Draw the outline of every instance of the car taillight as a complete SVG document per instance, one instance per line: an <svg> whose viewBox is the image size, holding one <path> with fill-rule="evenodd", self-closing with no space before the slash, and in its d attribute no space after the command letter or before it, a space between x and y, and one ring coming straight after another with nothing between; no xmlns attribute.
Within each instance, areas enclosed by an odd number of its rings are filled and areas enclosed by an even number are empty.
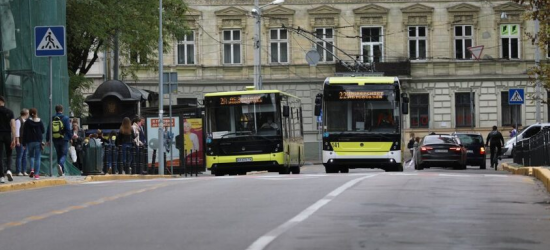
<svg viewBox="0 0 550 250"><path fill-rule="evenodd" d="M422 146L421 148L421 152L428 152L426 151L431 150L434 148L428 147L426 147Z"/></svg>
<svg viewBox="0 0 550 250"><path fill-rule="evenodd" d="M483 155L485 154L485 148L484 147L480 147L480 154Z"/></svg>
<svg viewBox="0 0 550 250"><path fill-rule="evenodd" d="M461 148L459 147L450 147L449 150L457 152L460 152L461 150Z"/></svg>

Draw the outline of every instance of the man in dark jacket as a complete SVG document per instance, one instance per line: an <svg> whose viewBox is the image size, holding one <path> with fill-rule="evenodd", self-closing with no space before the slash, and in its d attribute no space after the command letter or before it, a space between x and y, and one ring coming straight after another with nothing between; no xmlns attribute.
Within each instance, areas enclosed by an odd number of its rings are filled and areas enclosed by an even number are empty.
<svg viewBox="0 0 550 250"><path fill-rule="evenodd" d="M489 146L490 143L490 149L491 159L494 159L495 153L499 156L501 155L501 148L504 144L504 140L502 134L497 130L497 126L493 126L491 131L488 135L486 141L486 146ZM496 172L497 168L497 164L491 160L491 164L494 164L495 170ZM493 165L490 166L493 167Z"/></svg>
<svg viewBox="0 0 550 250"><path fill-rule="evenodd" d="M13 181L11 170L12 158L12 150L16 144L16 140L15 121L13 111L5 107L5 100L3 96L0 96L0 183L5 183L5 174L9 181ZM7 161L6 171L5 172L3 161L2 152L5 150Z"/></svg>
<svg viewBox="0 0 550 250"><path fill-rule="evenodd" d="M72 138L70 120L71 119L63 114L63 106L59 104L55 108L56 114L52 117L52 121L56 118L54 117L59 117L63 124L63 130L59 132L61 137L57 138L53 137L53 144L55 148L57 157L57 161L58 175L60 176L64 176L65 169L64 166L68 151L69 140ZM48 126L46 139L49 144L50 141L50 130L52 126L52 122Z"/></svg>

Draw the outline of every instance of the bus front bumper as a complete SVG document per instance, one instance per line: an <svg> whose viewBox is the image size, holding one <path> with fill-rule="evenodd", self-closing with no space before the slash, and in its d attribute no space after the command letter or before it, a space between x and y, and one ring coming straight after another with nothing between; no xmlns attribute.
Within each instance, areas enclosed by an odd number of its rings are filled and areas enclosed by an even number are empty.
<svg viewBox="0 0 550 250"><path fill-rule="evenodd" d="M327 151L323 150L323 166L345 166L351 168L383 168L387 166L400 165L402 162L402 156L401 151L373 152L341 152Z"/></svg>

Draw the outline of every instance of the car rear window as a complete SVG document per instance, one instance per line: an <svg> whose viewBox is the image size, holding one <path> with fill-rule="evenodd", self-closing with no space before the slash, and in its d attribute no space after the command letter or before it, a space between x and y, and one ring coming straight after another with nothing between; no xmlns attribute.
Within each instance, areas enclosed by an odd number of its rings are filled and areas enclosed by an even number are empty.
<svg viewBox="0 0 550 250"><path fill-rule="evenodd" d="M462 134L458 134L457 136L463 145L482 144L483 144L483 138L479 135L472 135Z"/></svg>
<svg viewBox="0 0 550 250"><path fill-rule="evenodd" d="M452 137L448 136L426 136L424 139L424 144L441 144L439 143L448 144L456 144L456 140Z"/></svg>

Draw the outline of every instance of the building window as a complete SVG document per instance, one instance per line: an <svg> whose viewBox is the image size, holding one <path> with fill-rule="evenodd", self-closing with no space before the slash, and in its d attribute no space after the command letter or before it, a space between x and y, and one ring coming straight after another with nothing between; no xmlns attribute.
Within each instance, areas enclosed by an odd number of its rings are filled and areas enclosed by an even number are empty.
<svg viewBox="0 0 550 250"><path fill-rule="evenodd" d="M456 127L471 127L475 122L475 113L472 113L470 107L471 102L473 103L472 108L473 106L475 111L475 99L472 94L472 99L470 99L470 93L455 93L455 99L456 121Z"/></svg>
<svg viewBox="0 0 550 250"><path fill-rule="evenodd" d="M315 30L316 40L316 44L317 50L320 55L320 61L323 62L330 62L334 61L333 52L334 54L334 47L333 49L334 42L333 29L331 28L318 28Z"/></svg>
<svg viewBox="0 0 550 250"><path fill-rule="evenodd" d="M147 58L145 53L138 51L132 50L130 53L130 59L131 63L138 64L146 64L147 62Z"/></svg>
<svg viewBox="0 0 550 250"><path fill-rule="evenodd" d="M186 65L195 64L195 52L194 31L190 31L192 32L188 34L183 36L183 38L178 40L177 44L177 63L179 64Z"/></svg>
<svg viewBox="0 0 550 250"><path fill-rule="evenodd" d="M458 25L454 26L455 46L455 59L472 59L472 55L468 48L473 46L473 26L469 25Z"/></svg>
<svg viewBox="0 0 550 250"><path fill-rule="evenodd" d="M429 94L410 94L410 128L429 128Z"/></svg>
<svg viewBox="0 0 550 250"><path fill-rule="evenodd" d="M427 28L424 26L410 26L408 34L409 46L409 58L412 60L425 60L427 52Z"/></svg>
<svg viewBox="0 0 550 250"><path fill-rule="evenodd" d="M363 62L379 62L383 61L383 40L382 27L361 27L361 56Z"/></svg>
<svg viewBox="0 0 550 250"><path fill-rule="evenodd" d="M509 96L508 95L508 91L504 91L506 92L501 92L501 102L502 114L501 119L502 126L511 126L516 124L516 120L518 125L521 125L521 110L520 112L521 105L510 105L508 100Z"/></svg>
<svg viewBox="0 0 550 250"><path fill-rule="evenodd" d="M515 24L506 24L500 26L501 45L501 52L502 58L509 59L519 59L520 55L520 48L519 50L520 44L519 45L520 36L519 25Z"/></svg>
<svg viewBox="0 0 550 250"><path fill-rule="evenodd" d="M223 30L223 60L224 64L241 64L241 30Z"/></svg>
<svg viewBox="0 0 550 250"><path fill-rule="evenodd" d="M271 29L270 32L270 43L271 63L288 63L288 33L286 29Z"/></svg>

